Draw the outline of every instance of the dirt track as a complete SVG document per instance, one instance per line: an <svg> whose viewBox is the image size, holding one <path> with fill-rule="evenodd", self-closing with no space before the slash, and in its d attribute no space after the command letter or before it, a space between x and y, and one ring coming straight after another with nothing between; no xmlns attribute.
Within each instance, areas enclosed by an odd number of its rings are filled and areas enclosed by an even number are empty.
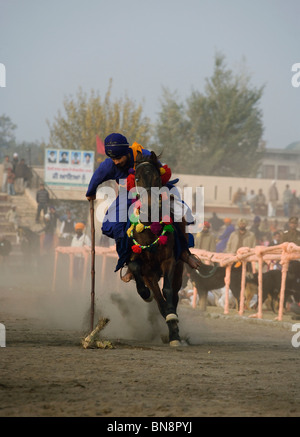
<svg viewBox="0 0 300 437"><path fill-rule="evenodd" d="M216 307L210 307L206 316L186 305L179 305L181 335L189 340L190 345L174 349L162 343L160 333L166 333L165 325L158 319L160 328L155 338L151 338L152 329L147 317L147 310L156 308L140 300L131 285L123 285L116 292L115 279L102 287L97 286L97 308L111 320L102 333L102 338L111 340L115 347L111 349L83 349L79 341L88 331L90 294L88 289L83 293L78 290L58 290L53 295L50 285L35 280L34 284L20 275L19 279L8 277L0 287L0 322L6 325L6 348L1 348L0 377L0 416L69 417L95 416L110 417L150 417L299 416L300 391L299 360L300 349L292 346L291 341L294 334L291 330L292 320L288 314L284 323L238 317L232 309L230 316L224 317ZM116 297L114 304L110 299L113 293ZM270 319L274 314L267 314Z"/></svg>

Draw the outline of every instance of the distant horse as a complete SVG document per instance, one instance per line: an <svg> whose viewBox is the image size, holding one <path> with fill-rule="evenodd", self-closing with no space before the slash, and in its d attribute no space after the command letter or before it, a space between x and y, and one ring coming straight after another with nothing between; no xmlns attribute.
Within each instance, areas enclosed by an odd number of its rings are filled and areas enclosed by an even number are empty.
<svg viewBox="0 0 300 437"><path fill-rule="evenodd" d="M183 271L183 262L175 258L175 241L173 221L171 217L162 217L163 209L161 195L155 206L153 202L151 188L156 187L160 189L162 185L160 170L161 165L155 153L151 152L151 156L144 156L139 153L136 160L135 177L135 184L139 199L136 203L138 205L133 216L128 232L132 245L132 254L128 263L128 267L133 274L136 282L137 291L144 300L150 301L153 294L160 312L167 324L169 332L169 346L179 346L181 342L178 325L179 320L176 312L179 298L178 293L181 287ZM156 205L158 217L156 221L151 221L151 213ZM160 278L163 278L162 291L159 284Z"/></svg>

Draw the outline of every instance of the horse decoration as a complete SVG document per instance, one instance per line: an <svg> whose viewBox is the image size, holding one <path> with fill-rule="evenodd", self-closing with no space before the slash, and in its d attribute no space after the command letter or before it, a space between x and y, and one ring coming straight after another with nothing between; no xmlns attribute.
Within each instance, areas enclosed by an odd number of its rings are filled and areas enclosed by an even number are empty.
<svg viewBox="0 0 300 437"><path fill-rule="evenodd" d="M155 298L160 312L167 324L169 332L169 346L179 346L181 342L178 325L179 320L176 312L179 298L178 293L181 287L183 271L183 262L175 257L175 235L176 230L171 215L161 216L164 210L161 193L158 201L154 204L152 187L161 188L164 180L162 176L166 173L166 168L162 168L157 156L152 152L150 156L137 155L134 181L138 199L134 204L134 211L130 217L131 225L126 233L130 239L132 252L128 266L134 277L139 295L146 301L150 301ZM151 210L153 215L153 209L157 208L158 221L151 221ZM162 289L158 283L163 278Z"/></svg>

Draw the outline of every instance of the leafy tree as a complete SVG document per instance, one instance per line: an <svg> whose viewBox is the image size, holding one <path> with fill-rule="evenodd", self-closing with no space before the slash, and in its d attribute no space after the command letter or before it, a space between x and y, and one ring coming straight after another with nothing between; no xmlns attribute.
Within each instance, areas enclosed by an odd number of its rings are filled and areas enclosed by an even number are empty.
<svg viewBox="0 0 300 437"><path fill-rule="evenodd" d="M94 150L96 146L96 135L103 139L112 132L120 132L125 135L130 142L137 141L143 144L148 142L151 136L151 127L149 119L142 116L142 105L137 105L127 97L111 102L111 93L112 81L110 81L108 89L103 101L98 93L92 90L89 96L80 89L77 94L76 98L70 97L65 98L63 104L65 112L65 116L59 111L52 124L47 121L50 131L50 142L49 146L53 147L71 149L90 150Z"/></svg>
<svg viewBox="0 0 300 437"><path fill-rule="evenodd" d="M161 110L156 128L157 143L162 155L161 160L166 162L171 167L173 172L179 171L182 173L188 164L188 158L189 152L186 146L187 142L187 135L189 134L190 124L186 118L184 105L178 102L177 93L171 93L167 88L163 88L163 96L161 102Z"/></svg>
<svg viewBox="0 0 300 437"><path fill-rule="evenodd" d="M15 145L15 136L14 132L17 127L11 120L10 117L9 117L4 114L0 117L0 157L1 157L8 152L9 148Z"/></svg>
<svg viewBox="0 0 300 437"><path fill-rule="evenodd" d="M235 74L226 67L223 55L217 54L215 58L215 67L213 75L210 79L206 79L205 92L193 91L186 102L186 111L182 110L178 115L175 126L184 126L184 137L181 142L181 154L179 155L177 144L173 145L178 129L173 130L169 129L170 139L165 139L162 133L171 121L169 108L176 103L174 99L163 105L157 130L159 141L167 148L169 156L180 156L181 162L177 163L176 170L180 166L184 172L187 168L189 173L225 176L255 176L259 165L264 147L262 140L263 128L261 111L258 106L264 87L258 89L250 87L250 79L245 73Z"/></svg>

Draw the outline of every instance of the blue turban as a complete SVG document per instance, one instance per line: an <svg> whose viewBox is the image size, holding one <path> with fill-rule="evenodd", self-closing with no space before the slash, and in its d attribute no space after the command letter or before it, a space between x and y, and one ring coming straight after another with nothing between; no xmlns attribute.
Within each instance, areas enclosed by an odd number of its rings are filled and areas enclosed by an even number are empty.
<svg viewBox="0 0 300 437"><path fill-rule="evenodd" d="M129 144L125 136L122 135L118 133L112 133L106 137L104 142L105 146L105 154L111 158L118 158L127 155L129 152Z"/></svg>

